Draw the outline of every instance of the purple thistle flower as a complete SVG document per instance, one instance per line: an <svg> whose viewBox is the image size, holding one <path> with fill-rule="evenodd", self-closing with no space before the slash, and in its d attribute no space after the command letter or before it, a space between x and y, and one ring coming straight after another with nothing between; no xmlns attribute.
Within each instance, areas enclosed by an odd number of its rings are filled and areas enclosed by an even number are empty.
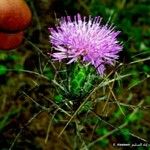
<svg viewBox="0 0 150 150"><path fill-rule="evenodd" d="M108 25L108 24L104 25L101 25L101 21L102 19L100 16L92 18L90 15L89 18L85 17L81 18L80 14L78 14L74 17L73 22L70 16L64 17L61 18L59 23L54 30L54 28L49 28L50 36L50 42L55 50L58 51L51 54L54 58L54 60L58 60L60 61L64 59L68 59L69 60L67 64L69 64L76 61L80 58L84 61L89 63L95 66L98 71L100 75L103 75L105 70L105 65L107 64L114 65L114 64L118 58L118 52L122 50L122 47L116 38L120 32L118 31L114 31L114 27Z"/></svg>

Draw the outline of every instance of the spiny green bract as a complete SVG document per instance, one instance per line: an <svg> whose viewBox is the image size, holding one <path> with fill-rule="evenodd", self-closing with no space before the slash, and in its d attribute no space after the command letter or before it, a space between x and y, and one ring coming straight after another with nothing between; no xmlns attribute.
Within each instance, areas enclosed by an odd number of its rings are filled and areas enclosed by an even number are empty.
<svg viewBox="0 0 150 150"><path fill-rule="evenodd" d="M97 75L96 69L89 64L82 64L78 62L72 64L71 65L67 65L65 70L59 72L59 78L56 79L60 86L56 87L57 89L58 94L61 94L65 100L65 98L72 100L78 100L83 98L95 87L96 81L100 79L98 73Z"/></svg>
<svg viewBox="0 0 150 150"><path fill-rule="evenodd" d="M93 86L94 80L96 77L94 73L94 69L89 66L82 65L78 63L79 64L73 64L75 65L71 68L69 78L69 83L68 87L69 93L72 97L78 97L82 96L81 97L86 95L91 90Z"/></svg>

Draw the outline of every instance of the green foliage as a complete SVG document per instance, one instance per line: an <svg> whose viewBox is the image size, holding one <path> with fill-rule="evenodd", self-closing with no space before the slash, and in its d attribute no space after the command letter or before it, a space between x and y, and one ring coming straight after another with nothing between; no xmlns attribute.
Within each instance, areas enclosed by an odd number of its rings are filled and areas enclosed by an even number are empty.
<svg viewBox="0 0 150 150"><path fill-rule="evenodd" d="M11 54L12 53L8 53L2 52L4 53L0 53L0 63L2 62L3 65L0 64L0 75L5 74L6 74L9 69L14 69L16 72L17 70L20 71L18 70L23 69L22 58L17 52L15 52Z"/></svg>
<svg viewBox="0 0 150 150"><path fill-rule="evenodd" d="M43 73L43 74L51 80L53 79L54 75L54 74L51 68L49 67L45 67Z"/></svg>
<svg viewBox="0 0 150 150"><path fill-rule="evenodd" d="M103 135L107 134L109 131L108 132L107 128L103 127L99 128L97 128L96 131L97 134L102 136Z"/></svg>
<svg viewBox="0 0 150 150"><path fill-rule="evenodd" d="M143 65L143 71L147 73L150 73L150 66L146 65Z"/></svg>
<svg viewBox="0 0 150 150"><path fill-rule="evenodd" d="M0 65L0 75L5 75L7 72L7 67L4 65Z"/></svg>
<svg viewBox="0 0 150 150"><path fill-rule="evenodd" d="M57 103L61 103L63 99L63 96L61 95L56 95L54 98L55 102Z"/></svg>
<svg viewBox="0 0 150 150"><path fill-rule="evenodd" d="M122 113L123 110L123 112L125 112L125 108L123 107L122 108L121 106L122 112L119 107L117 110L117 111L114 112L114 116L113 119L116 120L124 115Z"/></svg>

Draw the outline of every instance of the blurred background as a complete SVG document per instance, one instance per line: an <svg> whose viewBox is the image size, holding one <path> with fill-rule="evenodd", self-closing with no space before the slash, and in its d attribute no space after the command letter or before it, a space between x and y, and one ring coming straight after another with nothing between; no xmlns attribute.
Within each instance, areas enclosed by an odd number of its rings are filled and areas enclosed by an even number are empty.
<svg viewBox="0 0 150 150"><path fill-rule="evenodd" d="M17 150L70 150L74 149L76 150L84 148L94 150L105 149L107 150L126 149L126 147L113 146L113 143L131 143L145 143L150 142L150 71L150 4L149 0L76 0L26 0L32 12L33 16L31 26L25 32L25 36L23 44L15 50L9 51L0 51L0 150L6 150L10 148ZM59 70L63 69L63 64L53 64L46 53L51 51L51 46L49 42L49 36L48 27L53 27L57 22L56 18L68 15L72 16L78 13L87 16L102 16L104 25L109 20L110 24L113 23L117 30L121 31L119 39L123 44L124 49L120 54L119 61L121 65L117 71L118 76L110 76L109 81L120 76L120 79L94 93L90 99L100 99L94 104L89 100L85 106L71 122L60 137L58 136L70 118L69 114L73 114L79 104L75 108L71 108L72 112L62 106L62 100L64 97L51 82L55 78L56 72L54 66ZM149 149L147 146L135 147L141 150ZM123 124L123 129L116 128ZM62 113L61 108L67 112ZM111 132L116 129L118 132ZM97 141L98 137L102 139ZM102 136L109 135L105 138Z"/></svg>

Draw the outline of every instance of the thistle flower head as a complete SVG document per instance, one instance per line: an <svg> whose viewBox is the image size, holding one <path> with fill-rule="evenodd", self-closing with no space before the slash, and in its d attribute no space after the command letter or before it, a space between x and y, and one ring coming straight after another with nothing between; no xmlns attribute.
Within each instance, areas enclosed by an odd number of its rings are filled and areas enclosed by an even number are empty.
<svg viewBox="0 0 150 150"><path fill-rule="evenodd" d="M113 65L116 61L118 58L118 52L123 49L122 48L122 47L116 38L120 32L114 30L114 27L107 25L109 24L103 25L101 23L102 18L100 16L96 17L90 17L92 16L86 17L81 17L80 14L76 14L73 19L69 16L63 17L60 19L59 24L55 27L57 28L49 28L50 36L50 42L55 50L56 51L51 54L55 60L59 60L60 61L64 59L67 59L69 64L78 60L78 59L82 59L82 61L87 62L91 64L96 68L100 75L103 75L105 70L105 65L108 64Z"/></svg>

